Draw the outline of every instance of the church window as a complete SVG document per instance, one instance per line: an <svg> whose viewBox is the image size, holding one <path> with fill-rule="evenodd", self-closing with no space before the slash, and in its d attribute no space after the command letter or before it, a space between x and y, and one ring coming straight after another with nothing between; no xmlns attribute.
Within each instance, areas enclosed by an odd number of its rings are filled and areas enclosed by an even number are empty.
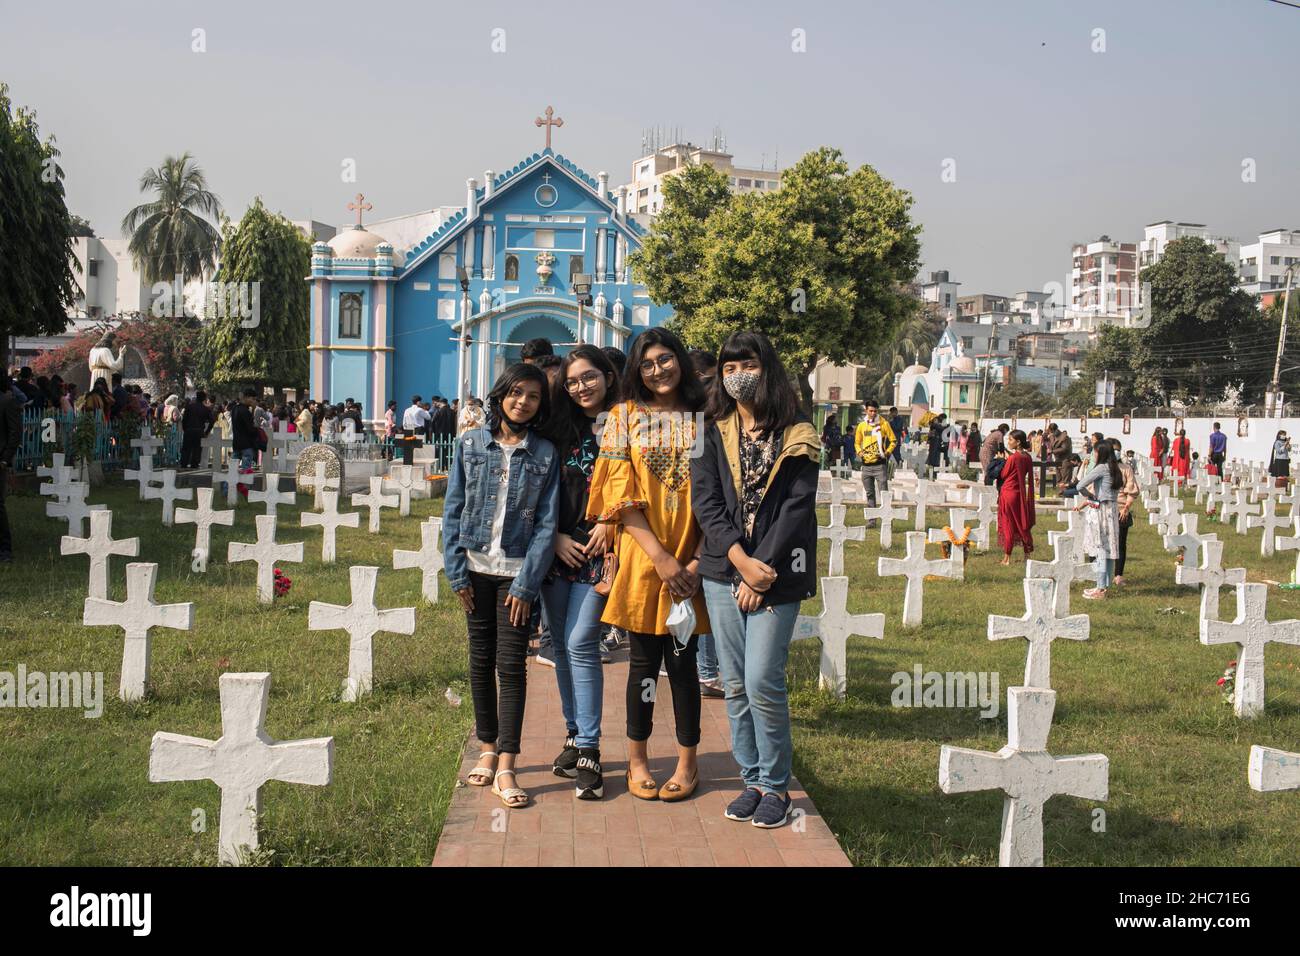
<svg viewBox="0 0 1300 956"><path fill-rule="evenodd" d="M508 255L506 258L505 273L505 281L518 281L519 261L517 255Z"/></svg>
<svg viewBox="0 0 1300 956"><path fill-rule="evenodd" d="M362 313L362 296L358 293L342 293L339 300L339 330L338 335L340 339L361 337Z"/></svg>
<svg viewBox="0 0 1300 956"><path fill-rule="evenodd" d="M569 256L569 277L571 282L574 275L578 274L583 272L583 257L578 255Z"/></svg>
<svg viewBox="0 0 1300 956"><path fill-rule="evenodd" d="M632 324L635 326L649 326L650 311L648 305L634 305L632 308Z"/></svg>
<svg viewBox="0 0 1300 956"><path fill-rule="evenodd" d="M553 229L537 229L534 234L536 246L541 249L551 249L555 247L555 233Z"/></svg>

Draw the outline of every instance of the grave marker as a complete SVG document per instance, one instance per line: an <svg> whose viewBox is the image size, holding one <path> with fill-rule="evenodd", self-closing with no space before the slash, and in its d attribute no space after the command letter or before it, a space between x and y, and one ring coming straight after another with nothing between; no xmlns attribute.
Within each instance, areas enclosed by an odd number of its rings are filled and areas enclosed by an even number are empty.
<svg viewBox="0 0 1300 956"><path fill-rule="evenodd" d="M342 700L351 703L373 691L373 638L379 632L413 634L415 627L415 608L379 610L374 606L378 568L371 566L351 566L350 571L351 604L344 606L312 601L309 607L308 629L313 630L346 630L350 638L348 678L344 681Z"/></svg>
<svg viewBox="0 0 1300 956"><path fill-rule="evenodd" d="M83 624L91 626L114 626L123 628L125 639L119 693L122 700L129 701L142 698L146 692L149 674L151 650L150 630L155 626L181 630L192 630L194 603L155 604L154 594L158 565L154 563L129 563L126 570L127 601L119 602L90 597L84 601Z"/></svg>

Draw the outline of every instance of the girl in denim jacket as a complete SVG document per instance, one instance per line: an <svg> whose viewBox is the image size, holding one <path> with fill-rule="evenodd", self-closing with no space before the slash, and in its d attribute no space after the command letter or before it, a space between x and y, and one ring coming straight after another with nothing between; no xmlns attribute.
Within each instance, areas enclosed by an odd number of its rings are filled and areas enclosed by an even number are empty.
<svg viewBox="0 0 1300 956"><path fill-rule="evenodd" d="M550 415L547 376L538 368L516 363L503 374L488 397L487 426L466 431L457 440L444 509L444 554L446 575L467 613L470 680L481 758L466 780L477 787L490 785L508 808L526 806L529 796L515 784L514 766L519 751L526 692L526 664L529 617L543 578L552 562L559 489L557 459L553 444L535 431Z"/></svg>

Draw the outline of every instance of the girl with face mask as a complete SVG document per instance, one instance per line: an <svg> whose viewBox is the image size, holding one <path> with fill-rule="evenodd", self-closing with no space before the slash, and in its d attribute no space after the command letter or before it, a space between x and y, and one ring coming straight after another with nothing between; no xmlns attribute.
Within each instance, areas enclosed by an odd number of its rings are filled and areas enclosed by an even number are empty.
<svg viewBox="0 0 1300 956"><path fill-rule="evenodd" d="M1273 476L1277 487L1286 487L1289 480L1290 468L1290 442L1287 434L1284 430L1278 432L1273 446L1269 468L1269 474Z"/></svg>
<svg viewBox="0 0 1300 956"><path fill-rule="evenodd" d="M703 451L691 475L693 504L705 535L700 568L724 686L733 747L745 789L725 809L726 818L769 829L781 826L789 816L791 802L787 792L791 771L792 741L785 673L788 651L801 601L816 594L816 496L821 446L813 425L801 412L789 375L765 336L744 331L728 337L719 354L720 384L711 395Z"/></svg>

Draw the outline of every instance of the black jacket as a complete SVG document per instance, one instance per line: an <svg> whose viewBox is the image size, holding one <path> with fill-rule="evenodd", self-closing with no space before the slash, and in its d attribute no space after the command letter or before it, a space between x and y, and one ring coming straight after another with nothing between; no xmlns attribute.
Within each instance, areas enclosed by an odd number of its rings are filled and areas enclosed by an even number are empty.
<svg viewBox="0 0 1300 956"><path fill-rule="evenodd" d="M206 434L210 429L212 424L211 413L207 406L195 399L191 399L186 405L181 415L181 425L182 431L190 431L201 430Z"/></svg>
<svg viewBox="0 0 1300 956"><path fill-rule="evenodd" d="M0 463L7 467L12 466L23 432L22 413L20 404L10 391L0 392ZM0 489L1 495L4 489Z"/></svg>
<svg viewBox="0 0 1300 956"><path fill-rule="evenodd" d="M244 403L239 403L231 415L232 429L232 448L236 453L248 448L257 448L258 442L258 431L251 411Z"/></svg>
<svg viewBox="0 0 1300 956"><path fill-rule="evenodd" d="M773 474L756 513L752 538L747 540L743 532L743 514L736 488L739 479L731 464L737 453L729 453L723 431L737 440L735 418L706 426L703 453L691 466L692 508L703 531L699 572L709 579L731 583L737 574L727 555L732 545L739 542L748 554L776 569L777 578L763 597L763 604L774 606L815 596L817 581L817 519L815 511L819 469L820 446L812 426L805 419L786 429Z"/></svg>

